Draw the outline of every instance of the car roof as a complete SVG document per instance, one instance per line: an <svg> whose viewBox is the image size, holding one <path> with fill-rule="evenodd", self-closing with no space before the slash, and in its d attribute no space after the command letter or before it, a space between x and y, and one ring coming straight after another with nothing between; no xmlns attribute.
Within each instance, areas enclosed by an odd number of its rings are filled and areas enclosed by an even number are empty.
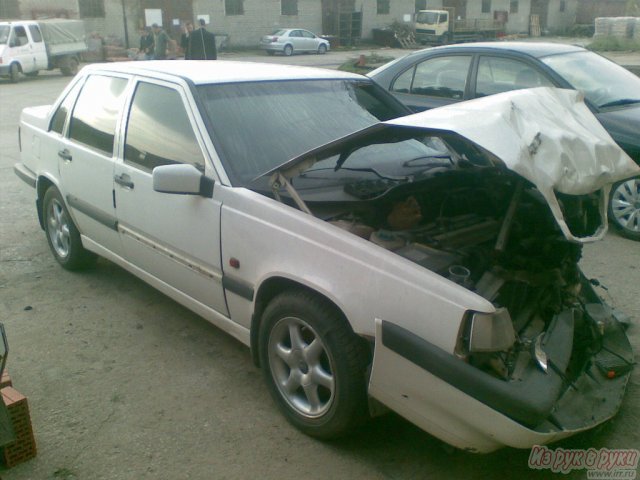
<svg viewBox="0 0 640 480"><path fill-rule="evenodd" d="M141 61L117 62L106 64L94 64L83 68L83 72L105 72L133 74L155 77L164 77L171 76L190 80L195 84L215 84L260 81L299 80L320 80L339 79L369 81L366 77L356 74L334 70L288 65L234 61L158 60L160 61Z"/></svg>
<svg viewBox="0 0 640 480"><path fill-rule="evenodd" d="M458 44L435 47L419 51L414 53L422 53L443 51L452 52L477 51L491 51L518 52L538 58L550 55L585 51L585 49L579 46L566 44L546 42L478 42L474 43Z"/></svg>

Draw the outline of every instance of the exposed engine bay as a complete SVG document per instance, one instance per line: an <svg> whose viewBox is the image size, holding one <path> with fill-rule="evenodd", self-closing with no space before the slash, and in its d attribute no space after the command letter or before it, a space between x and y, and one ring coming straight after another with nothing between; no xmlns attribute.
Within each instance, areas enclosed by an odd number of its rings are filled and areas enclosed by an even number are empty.
<svg viewBox="0 0 640 480"><path fill-rule="evenodd" d="M501 169L487 168L473 171L455 170L418 182L396 186L377 198L355 202L308 203L309 208L314 215L397 254L470 290L491 301L498 310L505 313L502 332L494 331L493 345L489 347L473 342L470 337L471 321L464 325L469 332L461 337L468 343L457 346L456 353L461 359L501 380L519 380L531 367L546 372L552 368L561 378L565 390L587 368L593 353L602 349L602 333L613 321L613 313L599 298L578 267L582 245L565 239L547 204L533 185L512 173ZM600 225L597 193L578 197L560 196L572 230L588 235ZM634 359L619 355L614 347L599 367L609 377L629 371ZM545 346L553 329L557 335L572 335L559 351L552 353ZM555 325L561 315L569 316L570 330L559 328ZM357 196L362 186L350 184L344 189Z"/></svg>

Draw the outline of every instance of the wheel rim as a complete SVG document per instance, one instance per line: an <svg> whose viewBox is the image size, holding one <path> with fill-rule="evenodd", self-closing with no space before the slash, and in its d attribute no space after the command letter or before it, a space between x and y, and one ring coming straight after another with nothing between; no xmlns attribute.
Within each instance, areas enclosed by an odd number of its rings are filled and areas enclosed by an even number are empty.
<svg viewBox="0 0 640 480"><path fill-rule="evenodd" d="M47 218L48 235L54 250L59 257L64 258L68 256L70 247L70 233L69 220L65 211L62 205L57 199L53 199L50 203Z"/></svg>
<svg viewBox="0 0 640 480"><path fill-rule="evenodd" d="M315 418L321 416L328 411L333 403L335 395L335 382L331 357L324 344L315 331L303 320L293 317L287 317L278 321L271 331L268 346L268 352L271 374L280 394L289 405L299 414L308 418Z"/></svg>
<svg viewBox="0 0 640 480"><path fill-rule="evenodd" d="M640 179L635 178L621 183L614 191L612 195L611 208L614 219L618 225L631 232L640 234Z"/></svg>

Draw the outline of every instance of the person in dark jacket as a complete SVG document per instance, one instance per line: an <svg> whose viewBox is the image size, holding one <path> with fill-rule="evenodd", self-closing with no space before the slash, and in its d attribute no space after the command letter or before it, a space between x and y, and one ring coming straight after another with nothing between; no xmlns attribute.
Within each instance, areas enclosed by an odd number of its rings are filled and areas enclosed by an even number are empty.
<svg viewBox="0 0 640 480"><path fill-rule="evenodd" d="M153 24L152 28L154 35L154 59L163 60L167 58L167 52L169 37L165 31L157 24Z"/></svg>
<svg viewBox="0 0 640 480"><path fill-rule="evenodd" d="M215 35L205 29L205 23L204 19L200 19L199 22L200 27L192 32L190 36L189 55L189 59L196 60L217 60L217 52L215 40Z"/></svg>
<svg viewBox="0 0 640 480"><path fill-rule="evenodd" d="M139 53L142 54L144 59L148 60L152 59L153 55L154 40L152 32L150 31L148 27L146 27L140 30L140 40Z"/></svg>
<svg viewBox="0 0 640 480"><path fill-rule="evenodd" d="M190 50L191 36L193 32L193 23L189 21L184 24L184 29L182 35L181 33L180 46L184 53L185 60L190 59Z"/></svg>

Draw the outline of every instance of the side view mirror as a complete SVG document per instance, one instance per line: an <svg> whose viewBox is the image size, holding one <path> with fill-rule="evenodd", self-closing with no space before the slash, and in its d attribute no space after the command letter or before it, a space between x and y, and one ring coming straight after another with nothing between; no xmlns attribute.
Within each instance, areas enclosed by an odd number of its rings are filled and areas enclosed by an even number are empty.
<svg viewBox="0 0 640 480"><path fill-rule="evenodd" d="M204 175L194 166L190 164L174 164L155 167L152 172L153 190L162 193L189 195L198 195L210 198L213 196L214 181Z"/></svg>

